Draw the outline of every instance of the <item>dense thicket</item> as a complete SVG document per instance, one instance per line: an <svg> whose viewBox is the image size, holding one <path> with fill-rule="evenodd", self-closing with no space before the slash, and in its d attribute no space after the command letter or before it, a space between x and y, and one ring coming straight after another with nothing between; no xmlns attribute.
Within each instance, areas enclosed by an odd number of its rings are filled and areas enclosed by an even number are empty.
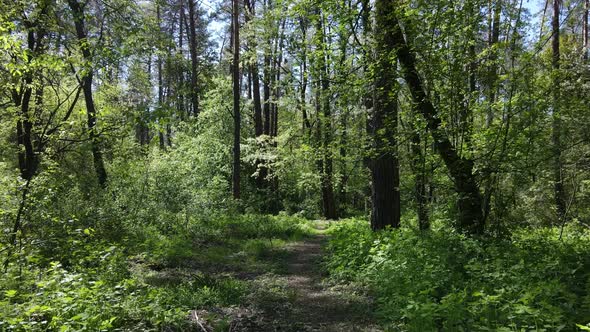
<svg viewBox="0 0 590 332"><path fill-rule="evenodd" d="M139 253L149 253L157 241L203 228L213 231L209 223L220 216L250 213L333 219L348 217L368 219L375 232L390 227L424 230L376 235L379 241L434 241L451 249L460 236L467 236L461 246L474 246L484 258L504 250L529 250L511 241L548 242L548 251L568 233L590 229L590 89L589 0L556 0L533 4L520 0L403 1L373 0L253 0L225 2L202 2L194 0L0 0L0 257L7 282L2 303L20 301L12 292L24 277L23 287L32 293L35 275L21 276L22 270L49 271L53 278L97 272L109 251L121 253L120 263ZM570 252L585 253L582 242L563 246L556 260L571 260ZM486 287L484 281L456 279L452 289ZM587 286L565 286L577 303L588 294ZM556 320L588 318L562 308ZM499 268L483 264L463 273L478 273ZM523 236L524 229L534 229L532 237ZM454 292L435 295L437 302ZM399 289L384 291L397 297Z"/></svg>

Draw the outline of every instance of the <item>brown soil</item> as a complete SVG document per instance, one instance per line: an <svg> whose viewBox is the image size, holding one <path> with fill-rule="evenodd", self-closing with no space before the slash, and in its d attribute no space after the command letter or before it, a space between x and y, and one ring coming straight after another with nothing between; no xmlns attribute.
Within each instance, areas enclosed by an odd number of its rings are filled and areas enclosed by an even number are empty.
<svg viewBox="0 0 590 332"><path fill-rule="evenodd" d="M233 318L229 328L230 331L380 331L371 318L371 304L369 298L359 290L333 287L326 283L322 274L321 263L323 252L322 246L327 240L325 235L317 235L303 241L290 244L286 249L288 253L284 259L285 268L284 273L273 275L265 275L257 277L252 282L257 288L253 292L249 307L232 314Z"/></svg>

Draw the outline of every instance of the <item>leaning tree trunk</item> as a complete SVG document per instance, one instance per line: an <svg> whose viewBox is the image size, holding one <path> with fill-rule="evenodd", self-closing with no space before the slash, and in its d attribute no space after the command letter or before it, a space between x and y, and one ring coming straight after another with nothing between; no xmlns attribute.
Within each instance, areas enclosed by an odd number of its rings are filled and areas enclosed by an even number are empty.
<svg viewBox="0 0 590 332"><path fill-rule="evenodd" d="M474 234L482 234L484 230L484 224L481 194L473 171L474 165L472 160L460 156L442 127L441 118L426 92L425 87L417 69L414 49L404 37L397 17L392 15L398 28L393 30L393 39L398 58L404 70L403 75L409 87L413 101L417 109L426 120L427 127L433 137L435 148L448 169L454 184L458 197L457 207L459 211L458 222L458 228L465 233Z"/></svg>
<svg viewBox="0 0 590 332"><path fill-rule="evenodd" d="M90 50L84 22L84 7L76 0L68 0L68 4L72 12L75 26L76 34L85 64L88 68L84 70L81 79L82 87L85 99L87 118L87 124L95 171L97 175L98 181L102 187L106 187L107 175L101 150L100 149L100 141L98 136L96 127L97 123L97 113L93 97L92 86L93 82L92 57Z"/></svg>

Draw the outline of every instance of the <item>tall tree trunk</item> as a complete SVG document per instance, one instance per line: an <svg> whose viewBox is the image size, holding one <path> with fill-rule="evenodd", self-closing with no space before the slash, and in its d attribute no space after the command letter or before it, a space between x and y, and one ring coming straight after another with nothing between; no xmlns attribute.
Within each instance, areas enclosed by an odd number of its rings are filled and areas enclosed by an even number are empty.
<svg viewBox="0 0 590 332"><path fill-rule="evenodd" d="M189 18L189 29L188 33L189 39L190 56L191 60L191 82L190 93L192 109L192 115L197 117L199 112L198 78L198 49L196 37L196 14L197 16L195 0L188 0Z"/></svg>
<svg viewBox="0 0 590 332"><path fill-rule="evenodd" d="M435 148L447 167L454 183L455 189L458 195L458 228L465 233L480 234L484 232L484 225L481 194L473 170L474 164L472 160L460 157L455 148L451 143L442 125L441 118L426 92L425 88L416 66L416 57L413 51L414 49L404 37L397 17L392 16L398 28L394 29L392 38L397 52L398 59L404 69L403 73L410 90L414 103L426 121L428 129L433 137Z"/></svg>
<svg viewBox="0 0 590 332"><path fill-rule="evenodd" d="M254 121L255 137L259 138L263 133L262 105L260 91L260 81L257 54L257 46L256 39L251 33L247 40L249 48L253 54L252 64L249 65L252 78L252 95L254 107ZM255 166L258 173L256 180L256 184L259 189L263 189L264 187L266 175L262 173L261 163L263 162L259 158L255 162ZM245 0L245 21L247 25L255 15L255 4L249 0Z"/></svg>
<svg viewBox="0 0 590 332"><path fill-rule="evenodd" d="M370 0L361 0L361 17L363 28L363 38L364 42L363 49L363 74L365 77L365 92L362 97L362 102L366 112L365 119L365 133L368 138L372 137L373 128L372 127L373 97L374 82L369 79L372 75L370 65L374 61L372 51L374 47L373 45L372 38L373 30L371 18L371 7ZM366 168L371 169L371 156L366 152L363 157L363 163ZM367 180L367 186L364 187L365 197L372 197L372 184ZM372 204L369 199L365 199L365 212L369 213L369 208Z"/></svg>
<svg viewBox="0 0 590 332"><path fill-rule="evenodd" d="M92 86L93 80L92 59L92 55L89 48L89 44L84 24L84 7L76 0L68 0L68 4L71 10L73 15L77 39L87 68L83 72L81 79L87 112L87 125L93 158L94 166L98 181L102 187L106 187L107 175L101 150L100 149L100 141L96 130L97 120L97 114L93 97Z"/></svg>
<svg viewBox="0 0 590 332"><path fill-rule="evenodd" d="M489 46L492 50L490 57L490 63L491 61L488 77L489 92L488 99L489 105L486 120L486 126L489 127L492 125L494 118L494 112L493 105L496 101L497 86L498 76L497 51L495 48L499 41L501 8L502 8L501 0L495 0L492 8L489 9L494 11L489 33Z"/></svg>
<svg viewBox="0 0 590 332"><path fill-rule="evenodd" d="M162 56L159 54L157 54L158 86L158 108L163 108L163 77L162 72L163 68L162 61ZM160 125L158 130L159 138L159 146L161 150L165 150L166 146L164 133L164 129ZM161 24L161 19L160 8L159 4L156 4L156 11L157 17L158 31L160 32L162 31Z"/></svg>
<svg viewBox="0 0 590 332"><path fill-rule="evenodd" d="M239 4L238 0L233 0L232 20L233 22L233 59L232 66L233 88L233 107L234 129L233 154L232 186L234 199L240 199L240 133L241 129L240 108L240 81L239 58L240 47L239 34Z"/></svg>
<svg viewBox="0 0 590 332"><path fill-rule="evenodd" d="M301 40L302 40L301 53L300 76L300 107L302 114L302 129L304 133L308 133L311 128L311 124L307 113L306 98L307 83L308 79L307 66L307 25L306 20L303 16L299 18L299 23L302 35Z"/></svg>
<svg viewBox="0 0 590 332"><path fill-rule="evenodd" d="M590 55L589 32L590 26L589 26L590 4L590 0L585 0L585 6L583 14L583 59L587 61Z"/></svg>
<svg viewBox="0 0 590 332"><path fill-rule="evenodd" d="M374 99L372 125L373 148L371 164L372 190L372 201L371 226L374 231L381 230L388 226L399 227L400 223L399 162L397 155L397 132L398 120L397 97L398 86L397 81L397 63L394 54L396 48L394 30L399 29L392 14L396 9L395 2L386 0L376 0L375 5L376 23L375 38L376 54L374 78Z"/></svg>
<svg viewBox="0 0 590 332"><path fill-rule="evenodd" d="M284 36L286 20L285 18L282 22L279 35L278 37L278 41L275 45L274 59L273 63L274 79L274 94L271 112L272 123L271 124L271 137L277 137L278 133L278 102L281 96L280 82L281 76L283 56ZM275 148L276 146L276 140L275 142Z"/></svg>
<svg viewBox="0 0 590 332"><path fill-rule="evenodd" d="M332 123L330 90L328 72L328 67L326 61L327 54L324 30L323 17L321 10L317 9L316 36L317 48L320 50L316 59L317 65L319 84L319 98L318 103L321 109L321 115L318 114L322 120L318 128L321 128L321 134L318 138L321 140L322 162L322 168L320 169L323 213L326 219L337 219L337 210L334 196L333 181L332 138Z"/></svg>
<svg viewBox="0 0 590 332"><path fill-rule="evenodd" d="M185 114L189 114L191 110L185 109L184 91L185 79L182 69L177 67L179 72L178 76L177 89L177 110L183 120ZM184 6L184 0L179 0L179 14L178 25L179 29L178 38L178 51L181 58L184 58L183 50L184 34L185 11Z"/></svg>
<svg viewBox="0 0 590 332"><path fill-rule="evenodd" d="M566 214L566 202L563 181L562 149L561 144L561 133L562 129L561 122L561 112L560 107L561 97L559 71L560 67L560 0L553 0L553 7L552 30L552 58L553 80L553 112L552 116L553 120L552 137L553 151L554 163L553 161L554 189L554 195L558 222L563 222Z"/></svg>
<svg viewBox="0 0 590 332"><path fill-rule="evenodd" d="M271 42L271 37L269 36L266 41L264 48L264 52L263 85L263 96L264 100L263 107L263 134L270 136L271 130L271 94L271 81L272 83L271 74L271 59L272 55ZM265 2L265 8L267 12L270 6L267 6Z"/></svg>

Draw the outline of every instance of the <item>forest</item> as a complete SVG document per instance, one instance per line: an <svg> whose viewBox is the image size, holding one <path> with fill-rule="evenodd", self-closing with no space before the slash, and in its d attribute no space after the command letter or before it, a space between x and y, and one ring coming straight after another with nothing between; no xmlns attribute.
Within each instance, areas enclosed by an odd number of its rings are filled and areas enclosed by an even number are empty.
<svg viewBox="0 0 590 332"><path fill-rule="evenodd" d="M0 331L590 331L590 0L0 0Z"/></svg>

